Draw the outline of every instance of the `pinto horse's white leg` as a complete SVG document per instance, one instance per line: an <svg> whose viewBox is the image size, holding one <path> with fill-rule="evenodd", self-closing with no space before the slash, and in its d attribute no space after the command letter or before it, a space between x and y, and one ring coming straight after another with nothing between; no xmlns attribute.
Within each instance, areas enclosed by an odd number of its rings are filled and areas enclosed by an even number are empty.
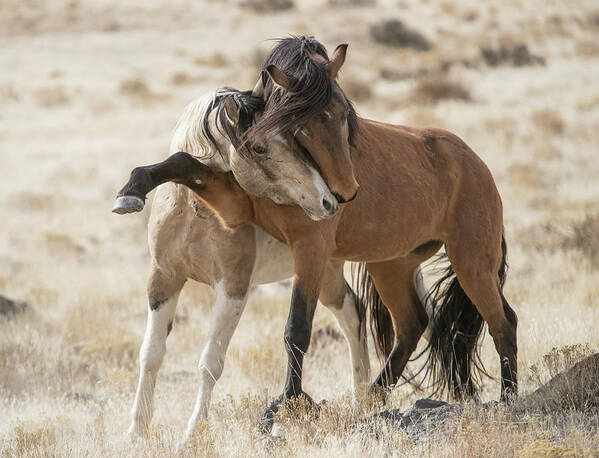
<svg viewBox="0 0 599 458"><path fill-rule="evenodd" d="M429 324L426 329L423 335L422 335L426 340L428 342L430 338L431 329L431 325L436 304L434 299L429 293L424 282L422 271L420 266L416 268L414 275L414 286L417 294L420 301L424 307L426 312L429 319Z"/></svg>
<svg viewBox="0 0 599 458"><path fill-rule="evenodd" d="M366 384L370 378L370 365L367 347L365 310L352 290L345 280L343 272L344 262L331 260L327 263L320 293L320 300L335 316L348 344L351 358L353 383L353 393L355 398L366 388Z"/></svg>
<svg viewBox="0 0 599 458"><path fill-rule="evenodd" d="M222 283L218 283L215 289L216 297L209 336L203 348L199 362L200 385L193 413L189 420L184 439L186 442L193 436L198 422L206 420L213 387L222 374L227 349L244 309L247 299L247 293L241 297L230 297L226 292Z"/></svg>
<svg viewBox="0 0 599 458"><path fill-rule="evenodd" d="M367 384L370 379L370 364L367 345L365 316L360 316L358 300L354 293L348 286L340 308L329 307L342 330L348 344L351 359L353 380L353 393L355 399L368 388Z"/></svg>
<svg viewBox="0 0 599 458"><path fill-rule="evenodd" d="M153 397L157 374L166 352L166 339L171 330L179 294L182 288L178 288L176 292L172 294L165 300L157 300L150 295L146 330L140 352L140 373L138 385L132 411L132 422L128 431L129 437L141 436L150 424L153 411Z"/></svg>

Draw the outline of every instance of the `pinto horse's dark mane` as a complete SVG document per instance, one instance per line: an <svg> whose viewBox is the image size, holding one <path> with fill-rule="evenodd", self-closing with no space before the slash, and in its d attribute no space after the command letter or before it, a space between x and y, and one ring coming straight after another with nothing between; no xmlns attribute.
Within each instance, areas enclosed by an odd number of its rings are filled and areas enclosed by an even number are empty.
<svg viewBox="0 0 599 458"><path fill-rule="evenodd" d="M216 146L218 145L210 128L209 117L209 113L216 109L217 129L228 138L236 149L243 150L243 135L254 122L256 113L264 110L264 100L260 97L252 96L252 91L241 91L231 87L224 87L219 89L214 93L214 97L202 121L205 134L209 141ZM228 97L232 97L239 109L239 121L235 126L228 117L225 108L225 102Z"/></svg>
<svg viewBox="0 0 599 458"><path fill-rule="evenodd" d="M266 138L287 131L294 132L301 127L313 116L321 112L329 102L333 93L333 84L338 84L332 81L326 68L326 64L329 60L326 49L321 43L312 37L301 36L297 37L293 36L276 40L277 44L266 59L262 69L261 76L264 87L265 110L261 118L246 131L245 138L250 144L261 138ZM270 65L274 65L285 74L291 78L291 87L285 91L276 90L273 83L264 70ZM357 115L350 101L344 95L349 111L348 121L349 133L349 141L353 146L353 141L357 132ZM320 62L311 58L310 54L323 56L324 61Z"/></svg>

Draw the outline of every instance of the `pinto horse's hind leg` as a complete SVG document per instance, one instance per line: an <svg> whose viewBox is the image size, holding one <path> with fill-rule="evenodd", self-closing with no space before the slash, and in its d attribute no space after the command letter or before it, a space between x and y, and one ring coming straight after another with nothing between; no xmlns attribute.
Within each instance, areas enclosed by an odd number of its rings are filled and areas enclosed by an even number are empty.
<svg viewBox="0 0 599 458"><path fill-rule="evenodd" d="M200 378L200 385L193 413L188 423L184 441L188 441L193 435L196 429L198 422L206 420L212 392L215 384L222 374L227 349L244 309L247 299L247 291L241 295L232 295L227 292L223 282L216 284L216 297L208 339L202 351L198 366Z"/></svg>
<svg viewBox="0 0 599 458"><path fill-rule="evenodd" d="M148 298L149 299L147 325L139 356L140 364L140 373L138 385L132 411L132 422L128 431L129 437L142 436L150 423L153 411L153 398L157 374L166 352L166 339L172 328L175 313L179 294L185 282L185 279L171 278L153 266L148 285Z"/></svg>
<svg viewBox="0 0 599 458"><path fill-rule="evenodd" d="M447 244L447 254L461 286L487 324L500 358L501 370L501 400L506 401L517 395L517 317L501 293L499 285L498 268L500 261L501 251L499 245L482 246L478 243L478 250L473 250L470 244L465 242L461 245Z"/></svg>
<svg viewBox="0 0 599 458"><path fill-rule="evenodd" d="M370 365L368 353L366 333L366 320L364 307L345 280L343 272L344 261L330 261L327 265L320 294L320 300L335 316L346 338L349 348L353 371L353 392L355 399L370 378Z"/></svg>
<svg viewBox="0 0 599 458"><path fill-rule="evenodd" d="M382 370L373 384L373 388L378 387L386 390L396 384L403 372L410 356L415 350L419 340L426 329L428 324L428 316L425 309L420 300L414 285L414 273L417 265L404 265L399 260L367 264L367 268L375 284L377 290L382 300L389 311L392 321L394 333L394 344L390 354Z"/></svg>

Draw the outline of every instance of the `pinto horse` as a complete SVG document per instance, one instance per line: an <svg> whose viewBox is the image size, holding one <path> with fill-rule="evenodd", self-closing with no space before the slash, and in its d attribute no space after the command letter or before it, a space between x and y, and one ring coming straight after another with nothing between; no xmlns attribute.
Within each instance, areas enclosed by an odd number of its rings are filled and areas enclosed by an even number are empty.
<svg viewBox="0 0 599 458"><path fill-rule="evenodd" d="M140 436L151 421L153 406L153 393L156 377L166 351L166 340L171 331L179 295L188 278L212 286L216 295L209 333L198 363L200 385L194 410L187 427L186 439L192 435L198 422L206 420L212 391L223 371L227 349L245 307L249 291L253 286L287 279L293 275L293 259L287 246L255 226L246 224L225 228L214 213L188 187L167 183L158 188L154 196L148 228L151 260L151 270L148 282L148 318L146 331L140 353L140 376L132 412L129 436ZM302 210L316 219L331 215L322 203L336 200L310 161L298 159L298 152L292 152L285 142L285 148L271 148L261 168L265 173L255 173L244 182L251 189L277 201L305 205ZM238 157L229 154L230 141L221 131L218 121L219 113L223 113L225 101L235 98L244 104L259 103L254 95L227 88L207 94L188 105L177 126L171 144L171 154L175 154L179 148L185 147L205 163L219 170L229 170ZM370 364L367 350L365 308L344 279L342 262L330 260L319 299L335 316L347 340L351 357L354 396L369 381ZM130 193L117 202L113 211L119 213L140 210L144 206L143 196ZM227 154L210 156L210 150L218 147ZM270 192L269 187L279 191L275 194Z"/></svg>
<svg viewBox="0 0 599 458"><path fill-rule="evenodd" d="M352 203L340 206L333 217L315 222L298 206L277 205L273 199L249 194L233 176L200 163L185 153L177 153L162 163L135 169L128 183L119 193L119 199L142 198L156 186L167 181L174 181L188 186L217 214L224 225L232 227L250 223L258 226L290 247L294 260L294 276L291 307L285 334L288 364L284 393L266 409L263 418L265 426L272 424L274 414L282 403L299 396L310 397L302 391L302 363L310 338L312 319L328 261L348 260L364 263L368 274L365 278L377 292L388 311L393 332L393 344L384 366L374 383L373 387L390 388L397 382L427 325L428 317L413 280L419 265L432 256L444 245L451 264L447 276L448 285L439 297L429 341L435 382L446 385L456 396L475 394L473 355L482 326L486 322L500 358L501 372L501 400L508 400L517 394L517 317L502 294L506 271L502 203L491 173L479 157L458 136L440 129L397 126L356 117L351 159L360 190ZM249 149L247 165L266 160L271 151L285 147L280 138L254 135L237 147ZM284 136L290 149L313 151L309 145L324 143L307 124L294 137ZM347 126L352 107L342 103L335 111L323 112L326 122ZM239 114L244 108L238 105L227 117L232 131L241 127ZM281 83L277 90L282 92L287 88Z"/></svg>

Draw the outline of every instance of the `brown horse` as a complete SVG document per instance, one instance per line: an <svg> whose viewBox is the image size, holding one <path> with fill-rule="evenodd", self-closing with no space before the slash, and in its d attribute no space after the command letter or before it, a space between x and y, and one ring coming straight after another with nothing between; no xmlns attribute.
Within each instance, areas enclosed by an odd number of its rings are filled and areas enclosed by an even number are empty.
<svg viewBox="0 0 599 458"><path fill-rule="evenodd" d="M230 175L217 172L180 152L161 164L136 169L119 196L143 196L161 182L171 180L187 185L230 227L246 223L256 224L289 246L294 258L294 279L290 314L285 333L285 341L288 354L288 374L283 394L267 408L263 417L265 424L272 424L273 415L283 401L305 394L301 387L303 355L308 347L313 315L327 261L331 259L363 262L390 315L393 332L393 347L374 385L386 388L397 382L428 323L428 317L414 287L413 277L418 266L445 245L451 268L448 288L443 293L432 328L430 346L437 363L436 374L456 395L473 394L475 389L472 357L483 322L487 323L500 358L501 370L501 399L506 400L517 394L517 361L516 316L501 292L505 276L505 244L503 240L502 203L491 174L479 157L458 137L444 130L403 127L357 118L357 133L350 153L360 191L353 203L341 206L334 218L314 222L298 207L277 205L273 200L248 194ZM346 123L351 108L345 105L344 110L324 115L331 122ZM248 145L260 144L260 149L268 155L273 139L249 136ZM307 142L315 143L314 134L309 129L292 139L310 151Z"/></svg>

